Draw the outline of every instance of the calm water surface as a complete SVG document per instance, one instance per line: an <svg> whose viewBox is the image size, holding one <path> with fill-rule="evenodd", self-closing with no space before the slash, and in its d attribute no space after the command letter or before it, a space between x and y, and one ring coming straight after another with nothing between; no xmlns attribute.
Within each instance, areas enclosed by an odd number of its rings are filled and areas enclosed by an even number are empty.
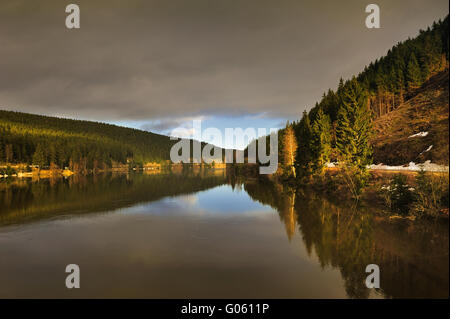
<svg viewBox="0 0 450 319"><path fill-rule="evenodd" d="M448 224L397 222L374 218L370 208L357 208L324 198L320 195L290 190L268 182L239 182L219 171L210 174L110 175L39 181L12 180L0 182L0 298L24 297L29 298L80 298L84 297L109 298L355 298L448 297L449 248ZM372 263L379 265L381 270L381 289L371 291L365 287L365 266ZM81 288L69 290L65 287L65 266L74 263L81 268Z"/></svg>

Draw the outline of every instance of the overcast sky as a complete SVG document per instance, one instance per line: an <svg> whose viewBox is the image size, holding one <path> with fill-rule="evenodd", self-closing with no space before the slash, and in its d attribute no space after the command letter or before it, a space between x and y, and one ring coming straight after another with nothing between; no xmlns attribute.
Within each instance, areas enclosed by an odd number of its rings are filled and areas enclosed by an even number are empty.
<svg viewBox="0 0 450 319"><path fill-rule="evenodd" d="M303 110L311 108L326 89L336 87L340 76L347 78L361 71L365 65L383 55L396 43L418 33L419 28L424 28L448 14L448 0L367 1L233 0L124 0L0 0L0 108L27 112L117 123L162 132L194 118L208 119L212 125L221 126L234 123L238 126L250 123L267 126L280 125L287 120L299 118ZM376 2L381 8L381 29L366 29L365 24L365 5ZM81 10L81 28L69 30L65 26L65 6L70 3L77 3Z"/></svg>

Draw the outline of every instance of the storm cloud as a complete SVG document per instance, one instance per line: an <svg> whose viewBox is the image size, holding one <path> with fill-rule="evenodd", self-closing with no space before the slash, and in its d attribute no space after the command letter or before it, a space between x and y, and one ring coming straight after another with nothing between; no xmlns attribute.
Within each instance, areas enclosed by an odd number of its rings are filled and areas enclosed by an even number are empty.
<svg viewBox="0 0 450 319"><path fill-rule="evenodd" d="M237 116L244 114L263 114L267 117L298 118L304 109L312 107L326 89L335 88L340 77L347 78L360 71L368 63L385 54L392 45L418 33L418 28L425 28L434 21L448 14L448 2L439 0L429 1L376 1L381 9L381 29L367 29L364 24L367 1L330 1L200 0L132 1L92 0L63 1L59 0L1 0L0 5L0 108L19 111L105 121L149 121L149 128L167 129L185 118L216 115ZM69 30L65 26L65 6L70 3L78 4L81 11L81 28Z"/></svg>

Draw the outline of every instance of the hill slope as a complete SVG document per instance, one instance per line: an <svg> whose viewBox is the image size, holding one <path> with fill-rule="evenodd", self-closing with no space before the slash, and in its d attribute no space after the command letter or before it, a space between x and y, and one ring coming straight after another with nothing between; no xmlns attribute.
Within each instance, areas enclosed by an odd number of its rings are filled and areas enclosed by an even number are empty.
<svg viewBox="0 0 450 319"><path fill-rule="evenodd" d="M402 165L411 162L421 163L429 159L433 163L449 165L449 71L448 69L433 76L418 89L410 99L393 111L378 118L374 121L375 136L372 141L374 149L374 163L383 163L389 165Z"/></svg>
<svg viewBox="0 0 450 319"><path fill-rule="evenodd" d="M170 148L177 141L171 141L169 137L144 131L107 124L95 122L66 119L16 112L0 110L0 162L37 164L43 166L54 164L62 167L71 165L86 169L104 166L110 166L112 162L125 163L130 160L137 163L169 161Z"/></svg>
<svg viewBox="0 0 450 319"><path fill-rule="evenodd" d="M309 112L304 111L301 120L288 124L293 130L298 146L294 163L283 163L287 167L296 166L298 175L306 176L313 171L320 170L327 161L339 161L344 155L350 158L356 163L370 163L370 145L373 146L373 162L391 165L403 165L413 161L417 163L429 160L438 164L448 164L448 124L449 42L448 24L449 20L448 15L444 20L435 22L425 30L420 30L417 36L398 43L389 50L386 55L366 66L362 72L348 80L340 80L336 91L329 89ZM283 159L290 145L283 145L286 128L279 131L279 158ZM369 112L374 122L374 136L366 139L363 128L371 125L366 118Z"/></svg>

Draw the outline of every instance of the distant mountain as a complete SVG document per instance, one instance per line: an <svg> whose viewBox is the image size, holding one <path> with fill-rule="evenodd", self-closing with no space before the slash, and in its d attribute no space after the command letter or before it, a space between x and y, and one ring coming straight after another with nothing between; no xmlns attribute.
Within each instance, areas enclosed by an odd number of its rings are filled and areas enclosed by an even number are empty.
<svg viewBox="0 0 450 319"><path fill-rule="evenodd" d="M125 164L129 161L139 164L150 162L160 162L169 160L170 148L176 142L166 136L130 128L96 122L67 119L16 112L0 110L0 163L30 163L46 166L53 164L63 167L78 164L77 166L89 169L96 167L111 166L113 162Z"/></svg>
<svg viewBox="0 0 450 319"><path fill-rule="evenodd" d="M89 171L93 169L105 169L109 167L128 164L132 166L142 166L148 163L165 163L170 161L170 151L172 147L179 140L171 140L170 137L136 129L97 122L59 118L11 111L0 110L0 164L13 164L18 163L38 165L42 167L52 166L56 168L68 167L75 171ZM190 139L190 147L191 161L194 156L193 145L198 143L201 150L207 144ZM225 149L220 148L223 159Z"/></svg>

